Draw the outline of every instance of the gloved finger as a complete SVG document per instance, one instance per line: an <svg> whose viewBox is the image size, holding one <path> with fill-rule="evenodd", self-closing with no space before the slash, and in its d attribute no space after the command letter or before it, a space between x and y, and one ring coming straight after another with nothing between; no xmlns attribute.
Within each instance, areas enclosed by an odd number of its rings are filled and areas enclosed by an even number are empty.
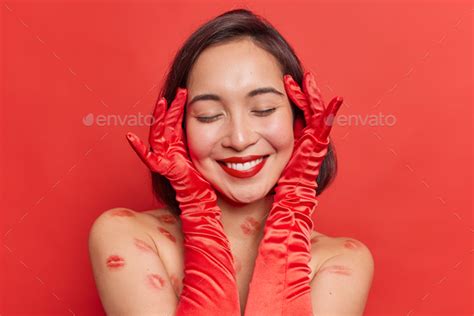
<svg viewBox="0 0 474 316"><path fill-rule="evenodd" d="M303 91L307 96L311 105L311 114L320 117L324 115L325 109L324 103L322 99L321 92L319 88L316 83L314 76L311 72L307 72L304 74L303 85Z"/></svg>
<svg viewBox="0 0 474 316"><path fill-rule="evenodd" d="M311 120L310 104L305 94L301 90L299 86L294 80L291 75L284 75L284 83L287 94L294 104L303 111L305 119L307 125Z"/></svg>
<svg viewBox="0 0 474 316"><path fill-rule="evenodd" d="M152 171L161 173L160 163L160 159L156 159L159 158L153 152L149 151L147 147L140 138L133 133L128 132L126 136L129 143L145 165Z"/></svg>
<svg viewBox="0 0 474 316"><path fill-rule="evenodd" d="M182 132L181 124L184 108L186 102L187 94L187 89L183 88L178 88L177 91L176 96L167 112L165 119L165 126L164 135L165 139L174 142L181 138Z"/></svg>
<svg viewBox="0 0 474 316"><path fill-rule="evenodd" d="M175 134L177 138L176 140L183 140L183 131L182 124L184 117L184 112L186 104L187 96L187 89L182 89L185 90L185 94L182 100L183 101L179 103L179 108L177 109L178 115L178 119L175 124L175 129L176 133Z"/></svg>
<svg viewBox="0 0 474 316"><path fill-rule="evenodd" d="M320 136L322 140L326 139L329 135L332 128L334 119L343 102L343 98L338 96L339 97L334 97L330 102L324 114L324 126L322 130Z"/></svg>
<svg viewBox="0 0 474 316"><path fill-rule="evenodd" d="M162 96L157 102L153 114L153 120L152 124L150 128L149 138L149 142L151 146L154 150L158 152L162 149L162 145L164 141L162 136L164 123L164 118L166 113L167 103L166 99Z"/></svg>
<svg viewBox="0 0 474 316"><path fill-rule="evenodd" d="M301 117L299 116L295 118L293 126L294 140L295 144L300 137L301 137L303 130L305 126L304 119Z"/></svg>
<svg viewBox="0 0 474 316"><path fill-rule="evenodd" d="M133 133L129 131L126 135L128 141L138 156L142 159L146 156L147 150L148 152L147 147L140 138Z"/></svg>
<svg viewBox="0 0 474 316"><path fill-rule="evenodd" d="M167 106L167 102L165 97L161 97L157 102L155 106L155 108L153 114L154 121L153 124L155 124L159 122L163 122L164 117L165 117Z"/></svg>

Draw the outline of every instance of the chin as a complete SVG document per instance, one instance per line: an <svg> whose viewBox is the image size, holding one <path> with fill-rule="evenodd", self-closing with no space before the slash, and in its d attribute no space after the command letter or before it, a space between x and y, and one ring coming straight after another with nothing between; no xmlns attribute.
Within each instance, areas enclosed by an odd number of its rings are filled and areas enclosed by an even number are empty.
<svg viewBox="0 0 474 316"><path fill-rule="evenodd" d="M239 192L225 192L221 190L219 190L220 195L225 198L228 202L239 205L252 203L265 198L268 193L269 192L257 192L253 191Z"/></svg>
<svg viewBox="0 0 474 316"><path fill-rule="evenodd" d="M270 179L268 177L264 179L258 179L254 178L252 183L244 184L239 184L226 181L222 181L222 178L215 178L219 173L220 169L218 169L213 172L205 172L206 169L197 167L197 169L211 185L220 197L225 199L229 204L240 205L252 203L263 199L267 197L267 195L271 194L278 178Z"/></svg>

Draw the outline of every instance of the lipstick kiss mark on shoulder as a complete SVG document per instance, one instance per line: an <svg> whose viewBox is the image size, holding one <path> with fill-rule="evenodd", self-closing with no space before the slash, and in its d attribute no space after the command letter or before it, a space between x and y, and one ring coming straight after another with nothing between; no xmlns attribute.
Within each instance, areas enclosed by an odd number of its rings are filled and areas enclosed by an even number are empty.
<svg viewBox="0 0 474 316"><path fill-rule="evenodd" d="M121 268L125 265L125 260L121 257L117 255L110 255L106 260L106 266L111 270L115 270Z"/></svg>
<svg viewBox="0 0 474 316"><path fill-rule="evenodd" d="M162 227L158 227L159 232L167 238L173 242L176 242L176 239L169 231Z"/></svg>
<svg viewBox="0 0 474 316"><path fill-rule="evenodd" d="M110 212L110 213L112 216L123 217L134 217L135 215L131 210L125 209L118 209Z"/></svg>

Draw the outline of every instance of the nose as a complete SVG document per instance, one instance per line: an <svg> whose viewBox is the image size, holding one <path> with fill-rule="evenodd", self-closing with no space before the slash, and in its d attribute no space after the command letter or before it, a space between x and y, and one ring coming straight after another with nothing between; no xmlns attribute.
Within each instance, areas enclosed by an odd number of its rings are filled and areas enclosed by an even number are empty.
<svg viewBox="0 0 474 316"><path fill-rule="evenodd" d="M254 144L258 141L259 136L254 127L249 120L246 120L245 117L233 117L230 121L228 125L227 130L223 139L222 143L222 147L234 149L236 151L244 151L248 147Z"/></svg>

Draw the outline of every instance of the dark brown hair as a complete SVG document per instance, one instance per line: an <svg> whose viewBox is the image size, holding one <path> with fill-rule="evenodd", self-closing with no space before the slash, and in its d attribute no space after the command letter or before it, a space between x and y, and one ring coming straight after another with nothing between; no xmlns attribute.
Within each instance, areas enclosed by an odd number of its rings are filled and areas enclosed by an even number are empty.
<svg viewBox="0 0 474 316"><path fill-rule="evenodd" d="M160 93L160 98L164 96L170 105L174 98L178 87L186 87L188 76L194 63L203 50L215 44L220 44L243 38L249 38L257 45L274 56L279 63L283 74L290 74L301 87L303 76L303 70L300 61L292 48L276 29L265 19L248 10L242 9L236 9L221 14L198 28L185 42L179 50L170 66L164 83ZM177 215L181 213L176 197L176 193L167 179L158 173L151 172L153 190L155 197ZM337 161L333 146L330 142L327 154L323 162L317 180L318 186L316 195L320 195L333 180L337 172ZM303 112L290 101L294 115L303 117Z"/></svg>

